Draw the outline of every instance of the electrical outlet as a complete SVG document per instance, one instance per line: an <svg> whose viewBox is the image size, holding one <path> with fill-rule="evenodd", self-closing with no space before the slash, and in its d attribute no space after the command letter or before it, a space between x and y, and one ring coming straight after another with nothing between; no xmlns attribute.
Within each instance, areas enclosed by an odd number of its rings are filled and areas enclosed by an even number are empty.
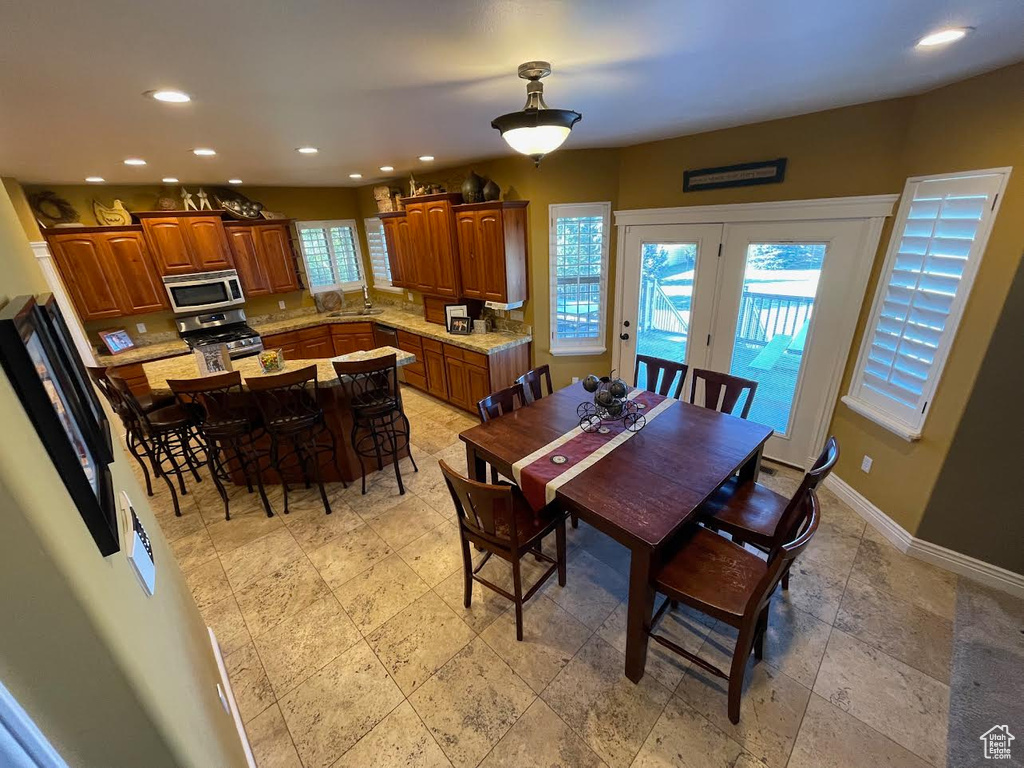
<svg viewBox="0 0 1024 768"><path fill-rule="evenodd" d="M143 334L147 332L147 328L145 324L146 323L141 323L141 322L136 324L137 331L141 334Z"/></svg>
<svg viewBox="0 0 1024 768"><path fill-rule="evenodd" d="M523 311L519 310L510 310L510 316L511 320L516 321L522 322L525 316Z"/></svg>
<svg viewBox="0 0 1024 768"><path fill-rule="evenodd" d="M413 302L414 300L413 292L409 291L407 293L407 298L409 302Z"/></svg>
<svg viewBox="0 0 1024 768"><path fill-rule="evenodd" d="M861 465L861 471L865 473L870 473L872 467L873 461L871 457L867 455L864 455Z"/></svg>
<svg viewBox="0 0 1024 768"><path fill-rule="evenodd" d="M286 304L284 300L279 300L278 305L279 305L279 309L284 310L286 309Z"/></svg>

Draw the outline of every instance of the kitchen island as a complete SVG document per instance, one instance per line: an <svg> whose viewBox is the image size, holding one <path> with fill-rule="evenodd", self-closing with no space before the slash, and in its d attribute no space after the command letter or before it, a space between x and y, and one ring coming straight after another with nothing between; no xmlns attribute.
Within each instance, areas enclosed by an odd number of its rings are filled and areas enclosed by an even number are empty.
<svg viewBox="0 0 1024 768"><path fill-rule="evenodd" d="M333 360L349 361L370 359L395 354L398 367L416 362L415 355L393 347L379 347L374 349L356 352L328 359L304 359L286 360L284 371L295 371L311 365L316 365L320 402L327 426L334 435L336 447L334 461L323 461L321 471L325 482L352 481L360 478L360 459L352 449L351 438L353 423L347 390L342 379L335 373ZM198 378L200 374L196 360L192 354L143 363L142 367L153 395L171 395L169 380ZM232 360L233 369L241 373L243 391L248 392L245 380L276 375L263 373L256 356ZM270 470L263 472L265 484L280 484L282 478ZM367 473L377 470L375 461L363 459ZM297 475L284 478L290 483L300 482L301 478ZM236 473L235 484L245 485L241 474ZM263 437L264 442L269 446L269 438ZM402 451L400 455L407 455L407 451Z"/></svg>

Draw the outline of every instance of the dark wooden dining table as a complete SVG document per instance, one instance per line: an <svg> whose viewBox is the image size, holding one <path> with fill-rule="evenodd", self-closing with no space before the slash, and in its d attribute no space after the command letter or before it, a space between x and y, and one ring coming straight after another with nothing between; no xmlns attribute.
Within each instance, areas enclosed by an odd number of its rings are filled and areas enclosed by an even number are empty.
<svg viewBox="0 0 1024 768"><path fill-rule="evenodd" d="M644 674L654 595L651 585L651 571L678 531L694 518L697 509L721 484L737 473L744 479L757 479L764 444L774 432L770 427L680 401L659 414L646 427L558 489L556 497L567 510L628 548L631 552L625 674L636 683ZM486 464L490 464L507 477L513 477L512 465L578 425L577 405L593 397L577 382L527 406L462 432L460 437L466 444L469 473L475 480L487 482Z"/></svg>

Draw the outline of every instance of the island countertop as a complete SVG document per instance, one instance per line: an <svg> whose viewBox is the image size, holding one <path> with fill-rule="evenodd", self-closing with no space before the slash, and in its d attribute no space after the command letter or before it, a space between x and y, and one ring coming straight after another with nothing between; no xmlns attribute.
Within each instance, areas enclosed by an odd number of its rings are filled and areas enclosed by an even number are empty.
<svg viewBox="0 0 1024 768"><path fill-rule="evenodd" d="M370 359L395 354L397 366L401 366L414 362L416 358L414 354L389 346L355 352L332 358L286 360L283 372L293 371L312 365L317 367L318 381L321 386L334 386L339 384L339 379L333 367L333 361L354 361ZM200 378L197 361L193 355L184 355L143 363L142 367L154 395L172 395L168 380ZM277 375L263 373L258 360L258 355L232 360L233 370L241 372L243 389L247 379Z"/></svg>

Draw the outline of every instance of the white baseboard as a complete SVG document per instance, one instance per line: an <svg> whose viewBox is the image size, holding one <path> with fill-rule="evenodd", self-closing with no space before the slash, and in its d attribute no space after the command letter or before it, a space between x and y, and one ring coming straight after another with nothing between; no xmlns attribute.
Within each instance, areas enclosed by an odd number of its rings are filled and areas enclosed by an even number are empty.
<svg viewBox="0 0 1024 768"><path fill-rule="evenodd" d="M1024 598L1024 575L1000 567L915 537L837 475L833 474L824 481L827 487L852 508L895 547L908 555L1020 598Z"/></svg>

